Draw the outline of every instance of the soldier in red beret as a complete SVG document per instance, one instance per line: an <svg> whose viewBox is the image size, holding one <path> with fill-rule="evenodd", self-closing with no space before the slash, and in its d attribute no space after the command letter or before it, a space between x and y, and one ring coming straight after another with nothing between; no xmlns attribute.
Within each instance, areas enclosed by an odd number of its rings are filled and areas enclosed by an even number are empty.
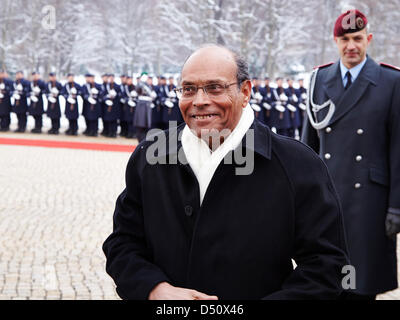
<svg viewBox="0 0 400 320"><path fill-rule="evenodd" d="M350 10L338 16L334 28L334 38L340 57L338 61L318 67L312 72L307 109L307 115L301 140L311 146L325 161L333 178L342 206L350 260L355 272L354 277L355 281L347 287L345 299L375 299L377 294L397 288L396 241L396 234L400 232L400 149L397 144L400 139L400 73L398 68L383 63L378 64L366 53L373 37L368 31L368 21L365 15L357 10Z"/></svg>

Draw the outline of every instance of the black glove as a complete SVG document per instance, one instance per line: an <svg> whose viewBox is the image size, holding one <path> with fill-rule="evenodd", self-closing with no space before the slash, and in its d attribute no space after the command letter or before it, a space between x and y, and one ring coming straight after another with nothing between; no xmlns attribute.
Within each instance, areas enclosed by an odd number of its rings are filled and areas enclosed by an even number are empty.
<svg viewBox="0 0 400 320"><path fill-rule="evenodd" d="M385 224L386 226L386 232L387 236L391 238L395 238L396 234L400 232L400 216L399 214L387 213Z"/></svg>

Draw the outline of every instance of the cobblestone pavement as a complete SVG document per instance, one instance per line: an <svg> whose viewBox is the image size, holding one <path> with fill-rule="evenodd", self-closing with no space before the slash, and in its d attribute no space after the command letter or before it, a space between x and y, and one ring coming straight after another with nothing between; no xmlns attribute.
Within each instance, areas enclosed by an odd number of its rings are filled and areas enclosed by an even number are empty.
<svg viewBox="0 0 400 320"><path fill-rule="evenodd" d="M12 146L0 146L0 299L118 299L112 279L104 272L105 260L101 245L112 229L112 215L116 198L124 186L124 169L131 154L127 153Z"/></svg>
<svg viewBox="0 0 400 320"><path fill-rule="evenodd" d="M112 152L0 145L0 299L118 299L113 281L105 272L105 258L100 246L112 230L112 216L116 198L124 187L124 172L130 153ZM400 299L400 289L378 296L378 299ZM7 133L0 136L24 137L24 135ZM73 137L74 141L82 141L85 137ZM27 135L36 139L48 136ZM66 139L60 136L50 139ZM121 137L112 143L120 143Z"/></svg>

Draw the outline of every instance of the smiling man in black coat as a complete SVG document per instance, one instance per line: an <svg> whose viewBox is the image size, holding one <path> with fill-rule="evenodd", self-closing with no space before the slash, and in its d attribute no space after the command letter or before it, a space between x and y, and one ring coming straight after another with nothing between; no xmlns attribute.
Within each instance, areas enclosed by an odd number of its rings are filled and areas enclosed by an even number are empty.
<svg viewBox="0 0 400 320"><path fill-rule="evenodd" d="M128 163L126 171L126 188L118 197L114 214L113 231L102 246L107 259L106 270L115 281L118 294L125 299L335 299L342 293L342 268L348 264L340 206L326 167L314 152L298 141L277 135L254 118L254 114L249 104L251 88L246 62L230 50L214 45L208 45L194 52L185 63L182 70L180 86L176 91L185 123L178 127L152 135L138 145ZM293 268L292 259L298 266Z"/></svg>

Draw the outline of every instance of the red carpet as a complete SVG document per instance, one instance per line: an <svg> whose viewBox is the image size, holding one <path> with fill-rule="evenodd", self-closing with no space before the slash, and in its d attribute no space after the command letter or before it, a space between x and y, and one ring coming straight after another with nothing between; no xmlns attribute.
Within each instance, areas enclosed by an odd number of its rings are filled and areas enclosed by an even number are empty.
<svg viewBox="0 0 400 320"><path fill-rule="evenodd" d="M11 145L34 146L40 147L57 148L81 149L88 150L112 151L121 152L133 152L136 146L128 145L109 144L101 143L77 142L66 141L46 140L25 139L9 138L0 138L0 144Z"/></svg>

